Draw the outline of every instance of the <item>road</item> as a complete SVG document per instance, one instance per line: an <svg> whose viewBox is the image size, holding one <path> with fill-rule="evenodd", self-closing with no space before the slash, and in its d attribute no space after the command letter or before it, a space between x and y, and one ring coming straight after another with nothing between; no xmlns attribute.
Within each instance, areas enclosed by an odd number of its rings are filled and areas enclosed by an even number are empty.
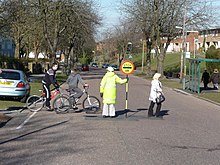
<svg viewBox="0 0 220 165"><path fill-rule="evenodd" d="M43 110L37 113L26 123L21 127L18 128L32 113L25 109L0 129L0 164L9 165L15 164L30 165L52 165L56 164L65 165L160 165L183 165L219 165L220 159L220 125L220 107L204 100L201 100L190 95L186 95L169 88L164 87L163 90L166 96L166 100L163 104L161 114L165 115L163 120L155 120L147 119L146 115L149 103L148 98L150 87L150 81L131 75L129 78L129 96L128 105L129 111L126 119L124 114L125 102L125 85L118 85L118 92L116 108L117 110L117 117L112 119L111 118L103 119L100 114L87 114L84 112L77 113L57 114ZM100 80L104 73L99 70L88 72L82 74L85 80L89 83L90 87L89 91L91 95L95 95L99 97L99 86ZM126 77L122 74L121 77Z"/></svg>

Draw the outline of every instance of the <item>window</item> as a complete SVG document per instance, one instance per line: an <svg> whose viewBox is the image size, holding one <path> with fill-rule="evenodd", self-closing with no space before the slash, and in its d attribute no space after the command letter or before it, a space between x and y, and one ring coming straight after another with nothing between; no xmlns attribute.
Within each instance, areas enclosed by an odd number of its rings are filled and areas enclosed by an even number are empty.
<svg viewBox="0 0 220 165"><path fill-rule="evenodd" d="M5 48L5 42L2 42L2 50L6 49Z"/></svg>
<svg viewBox="0 0 220 165"><path fill-rule="evenodd" d="M7 46L6 44L7 49L12 49L12 44L9 40L6 42Z"/></svg>
<svg viewBox="0 0 220 165"><path fill-rule="evenodd" d="M0 79L7 79L16 80L20 80L20 74L17 72L13 72L3 71L0 75Z"/></svg>

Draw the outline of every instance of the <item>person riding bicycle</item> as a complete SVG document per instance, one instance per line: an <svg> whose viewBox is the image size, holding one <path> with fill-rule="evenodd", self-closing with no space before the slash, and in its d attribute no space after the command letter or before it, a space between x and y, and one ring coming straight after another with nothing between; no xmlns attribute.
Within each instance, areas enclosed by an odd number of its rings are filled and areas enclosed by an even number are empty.
<svg viewBox="0 0 220 165"><path fill-rule="evenodd" d="M71 96L72 100L71 101L74 106L75 103L75 98L78 98L79 99L83 94L82 90L78 87L78 83L80 82L84 87L88 86L88 84L84 82L79 73L79 71L77 67L74 67L71 71L71 72L67 80L66 81L69 87L70 93L70 95L74 94L74 98L72 97ZM74 108L76 108L75 106Z"/></svg>
<svg viewBox="0 0 220 165"><path fill-rule="evenodd" d="M59 84L57 82L55 77L57 69L58 69L58 65L57 63L53 63L51 68L47 71L46 70L45 75L42 81L43 89L46 96L46 107L48 111L54 111L51 109L50 102L51 98L50 85L53 84L56 89L59 90Z"/></svg>

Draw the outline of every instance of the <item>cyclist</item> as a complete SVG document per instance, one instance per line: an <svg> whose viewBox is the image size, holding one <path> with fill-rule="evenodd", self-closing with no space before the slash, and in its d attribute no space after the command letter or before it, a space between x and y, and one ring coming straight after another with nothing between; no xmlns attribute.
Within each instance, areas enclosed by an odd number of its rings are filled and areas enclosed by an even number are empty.
<svg viewBox="0 0 220 165"><path fill-rule="evenodd" d="M82 90L78 87L78 83L80 82L84 87L88 86L88 84L84 82L79 73L79 71L77 67L74 67L71 71L71 72L67 80L66 81L69 87L70 93L71 95L74 94L74 97L70 97L73 98L70 100L73 105L75 104L75 99L74 99L75 98L78 98L79 99L83 94ZM78 108L74 107L72 108L76 109Z"/></svg>
<svg viewBox="0 0 220 165"><path fill-rule="evenodd" d="M51 94L50 89L50 85L53 84L56 89L59 90L59 84L57 82L55 77L57 69L58 69L58 65L57 63L53 63L51 68L47 71L46 70L45 75L42 81L43 88L44 92L46 95L46 107L48 111L53 111L53 108L52 110L50 104Z"/></svg>

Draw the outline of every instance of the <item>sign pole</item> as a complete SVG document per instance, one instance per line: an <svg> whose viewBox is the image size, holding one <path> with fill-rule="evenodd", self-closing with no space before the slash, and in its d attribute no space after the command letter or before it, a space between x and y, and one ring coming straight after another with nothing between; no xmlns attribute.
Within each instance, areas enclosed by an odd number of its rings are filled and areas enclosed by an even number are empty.
<svg viewBox="0 0 220 165"><path fill-rule="evenodd" d="M126 99L125 112L125 118L127 118L128 106L128 81L126 83ZM126 76L127 80L128 80L128 73Z"/></svg>
<svg viewBox="0 0 220 165"><path fill-rule="evenodd" d="M128 75L133 73L134 71L134 65L131 61L127 60L126 60L121 64L120 68L121 72L126 75L127 81L128 79ZM128 80L126 83L126 95L125 110L125 118L127 118L128 108Z"/></svg>

